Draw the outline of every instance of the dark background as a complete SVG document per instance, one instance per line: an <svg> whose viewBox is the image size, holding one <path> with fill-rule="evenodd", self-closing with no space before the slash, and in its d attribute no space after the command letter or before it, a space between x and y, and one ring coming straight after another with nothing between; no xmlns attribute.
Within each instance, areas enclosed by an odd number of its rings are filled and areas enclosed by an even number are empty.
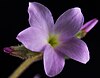
<svg viewBox="0 0 100 78"><path fill-rule="evenodd" d="M16 39L17 34L22 30L29 26L28 19L28 15L27 10L28 6L28 2L32 2L33 1L38 2L44 5L50 9L53 15L55 21L64 11L65 11L70 8L75 7L80 7L84 16L85 20L85 22L90 20L94 18L100 19L100 8L99 10L100 5L98 0L61 0L28 0L30 1L24 0L12 0L14 1L8 0L0 0L0 78L8 78L8 77L23 61L23 60L16 57L11 56L3 52L2 48L9 46L20 44ZM100 63L99 59L100 53L99 47L100 47L99 43L100 43L100 23L98 23L95 28L91 30L83 40L86 42L89 48L90 52L91 59L90 60L86 65L80 63L72 60L66 60L66 64L63 70L60 74L53 78L92 78L100 78L98 73L99 73ZM42 61L40 61L31 65L20 77L21 78L33 78L36 74L40 74L41 78L48 78L45 74Z"/></svg>

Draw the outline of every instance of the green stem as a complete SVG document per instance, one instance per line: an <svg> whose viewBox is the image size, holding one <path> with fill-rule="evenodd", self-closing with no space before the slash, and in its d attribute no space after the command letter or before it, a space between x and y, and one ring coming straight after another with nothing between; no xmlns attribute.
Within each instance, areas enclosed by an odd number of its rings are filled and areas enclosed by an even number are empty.
<svg viewBox="0 0 100 78"><path fill-rule="evenodd" d="M30 65L34 62L40 60L42 56L42 54L39 54L39 55L32 57L29 58L24 61L14 72L11 76L8 77L11 78L18 78L24 71L24 70L28 68L29 66Z"/></svg>

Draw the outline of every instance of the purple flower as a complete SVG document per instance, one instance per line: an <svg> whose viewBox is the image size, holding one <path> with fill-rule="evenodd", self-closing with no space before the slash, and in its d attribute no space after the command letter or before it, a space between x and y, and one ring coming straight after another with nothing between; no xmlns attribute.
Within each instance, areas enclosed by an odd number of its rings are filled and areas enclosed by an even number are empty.
<svg viewBox="0 0 100 78"><path fill-rule="evenodd" d="M24 30L18 34L17 39L28 49L34 52L43 52L43 57L44 67L46 74L50 77L51 77L55 76L61 72L65 64L65 56L68 56L70 58L85 64L89 61L89 51L87 46L85 42L75 37L75 35L81 28L82 25L83 27L84 18L81 12L80 8L76 7L68 10L61 15L57 20L55 24L51 13L48 8L47 8L43 5L39 3L33 2L31 3L29 3L28 11L29 15L29 19L30 27Z"/></svg>
<svg viewBox="0 0 100 78"><path fill-rule="evenodd" d="M98 22L99 21L95 18L91 20L84 24L81 28L81 30L86 31L84 32L89 32Z"/></svg>

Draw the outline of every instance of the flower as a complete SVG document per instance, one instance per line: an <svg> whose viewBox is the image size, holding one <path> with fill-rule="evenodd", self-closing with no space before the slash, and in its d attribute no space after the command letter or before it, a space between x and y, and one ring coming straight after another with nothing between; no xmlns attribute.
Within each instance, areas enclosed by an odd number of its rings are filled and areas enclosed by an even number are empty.
<svg viewBox="0 0 100 78"><path fill-rule="evenodd" d="M83 27L84 18L81 12L80 8L76 7L68 10L61 15L57 20L55 24L54 23L52 15L48 8L47 8L43 5L39 3L35 2L30 2L32 3L29 3L28 11L29 15L29 21L30 27L22 31L18 34L17 39L28 49L34 52L42 52L43 54L43 58L45 73L50 77L56 76L58 74L62 71L65 64L65 56L68 56L70 58L85 64L89 61L90 56L89 55L89 51L87 46L85 42L75 37L75 35L81 28L82 25Z"/></svg>
<svg viewBox="0 0 100 78"><path fill-rule="evenodd" d="M85 31L83 32L88 32L98 23L98 19L95 18L91 20L84 24L81 28L81 30Z"/></svg>

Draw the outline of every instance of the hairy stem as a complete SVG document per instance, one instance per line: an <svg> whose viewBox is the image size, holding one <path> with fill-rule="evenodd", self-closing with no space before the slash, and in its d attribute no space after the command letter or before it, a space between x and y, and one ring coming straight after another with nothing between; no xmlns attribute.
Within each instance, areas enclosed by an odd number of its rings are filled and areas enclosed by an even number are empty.
<svg viewBox="0 0 100 78"><path fill-rule="evenodd" d="M29 58L24 61L14 72L11 76L8 77L10 78L18 78L24 71L26 69L34 62L38 61L38 60L42 59L42 54L39 54L39 55L32 57Z"/></svg>

